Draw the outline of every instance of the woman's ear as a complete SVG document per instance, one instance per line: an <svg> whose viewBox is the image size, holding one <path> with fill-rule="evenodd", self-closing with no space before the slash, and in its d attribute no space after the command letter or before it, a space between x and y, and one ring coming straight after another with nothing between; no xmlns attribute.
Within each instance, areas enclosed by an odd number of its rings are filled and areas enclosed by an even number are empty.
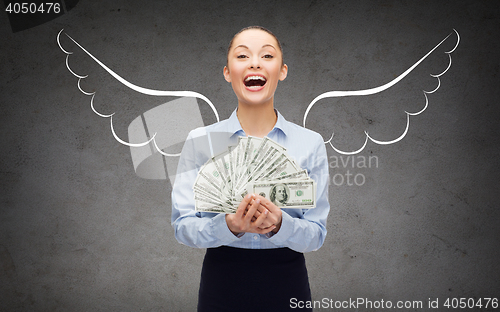
<svg viewBox="0 0 500 312"><path fill-rule="evenodd" d="M287 76L288 68L286 64L283 64L283 65L280 72L279 79L281 81L283 81Z"/></svg>
<svg viewBox="0 0 500 312"><path fill-rule="evenodd" d="M227 82L231 82L230 76L229 74L229 70L227 66L224 66L223 70L223 74L225 78L225 79Z"/></svg>

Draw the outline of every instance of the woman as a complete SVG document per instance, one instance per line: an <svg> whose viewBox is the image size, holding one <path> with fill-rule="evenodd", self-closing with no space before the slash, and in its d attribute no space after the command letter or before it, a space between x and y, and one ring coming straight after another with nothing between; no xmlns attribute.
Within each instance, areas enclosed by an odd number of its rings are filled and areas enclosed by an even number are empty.
<svg viewBox="0 0 500 312"><path fill-rule="evenodd" d="M287 77L288 67L284 64L281 45L276 37L268 30L255 25L242 30L234 36L229 46L226 65L223 70L226 81L230 82L238 100L238 106L229 119L191 131L182 151L172 195L172 223L178 241L189 246L207 249L203 265L199 292L198 311L284 311L292 308L291 302L311 300L308 278L303 252L316 250L322 246L326 235L326 219L329 211L328 194L328 164L325 146L319 134L286 121L274 108L274 94L279 81L283 81ZM235 144L238 136L268 137L287 148L288 153L317 182L316 209L280 209L270 201L256 194L249 194L242 200L235 214L195 213L192 187L198 171L205 162L219 151Z"/></svg>

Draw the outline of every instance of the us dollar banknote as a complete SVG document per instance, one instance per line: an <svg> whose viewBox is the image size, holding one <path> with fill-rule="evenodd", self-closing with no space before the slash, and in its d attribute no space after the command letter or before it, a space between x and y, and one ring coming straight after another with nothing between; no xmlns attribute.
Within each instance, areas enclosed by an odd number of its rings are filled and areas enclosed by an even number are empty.
<svg viewBox="0 0 500 312"><path fill-rule="evenodd" d="M210 158L200 169L194 183L193 188L196 211L219 213L234 213L244 196L249 193L260 194L275 203L278 207L307 209L316 207L316 183L307 175L307 170L303 170L287 152L286 148L267 137L259 138L251 137L239 137L237 145L228 147L227 151Z"/></svg>
<svg viewBox="0 0 500 312"><path fill-rule="evenodd" d="M298 208L305 209L314 208L316 204L316 185L315 181L311 179L305 180L291 180L281 179L283 180L260 181L249 183L247 187L247 192L257 194L268 199L280 208Z"/></svg>

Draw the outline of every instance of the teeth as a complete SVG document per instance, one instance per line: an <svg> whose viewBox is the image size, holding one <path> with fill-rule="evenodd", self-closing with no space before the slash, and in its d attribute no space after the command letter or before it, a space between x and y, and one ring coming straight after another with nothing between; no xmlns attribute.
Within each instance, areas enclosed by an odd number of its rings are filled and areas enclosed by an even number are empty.
<svg viewBox="0 0 500 312"><path fill-rule="evenodd" d="M255 80L259 80L266 81L266 79L264 77L260 76L250 76L246 78L245 81Z"/></svg>

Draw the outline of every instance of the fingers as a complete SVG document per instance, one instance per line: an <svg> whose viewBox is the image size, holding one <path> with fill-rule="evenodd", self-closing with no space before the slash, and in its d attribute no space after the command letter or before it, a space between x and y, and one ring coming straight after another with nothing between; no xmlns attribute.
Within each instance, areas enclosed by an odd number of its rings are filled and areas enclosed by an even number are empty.
<svg viewBox="0 0 500 312"><path fill-rule="evenodd" d="M256 198L260 199L261 203L261 205L265 207L267 209L272 213L276 213L279 211L281 211L282 210L269 200L264 197L260 196L261 195L256 195Z"/></svg>
<svg viewBox="0 0 500 312"><path fill-rule="evenodd" d="M253 232L261 234L265 234L270 232L276 228L276 225L270 223L268 218L267 218L269 214L268 210L264 210L266 211L260 215L252 224L254 228L252 231Z"/></svg>
<svg viewBox="0 0 500 312"><path fill-rule="evenodd" d="M260 208L261 208L267 212L268 212L268 214L264 221L259 227L261 229L266 229L274 225L272 218L271 219L268 210L261 205L260 204ZM252 223L253 221L254 223L261 214L259 211L256 211L252 219Z"/></svg>
<svg viewBox="0 0 500 312"><path fill-rule="evenodd" d="M268 210L265 210L263 214L262 212L253 223L256 227L261 227L266 219L268 215ZM259 206L260 204L260 202L257 198L257 201L259 201Z"/></svg>
<svg viewBox="0 0 500 312"><path fill-rule="evenodd" d="M261 205L265 207L269 212L268 218L267 219L279 229L279 228L281 224L282 216L282 210L269 200L257 194L256 198L261 200Z"/></svg>
<svg viewBox="0 0 500 312"><path fill-rule="evenodd" d="M260 205L260 199L255 199L252 203L248 209L248 210L244 218L249 222L251 222L252 218L256 212L257 210Z"/></svg>
<svg viewBox="0 0 500 312"><path fill-rule="evenodd" d="M273 218L268 218L271 214L269 210L264 206L262 204L263 197L253 194L249 194L244 197L237 208L236 213L225 218L229 228L233 233L250 232L261 234L265 234L275 229L277 224L274 221L278 219L273 214ZM273 203L269 202L268 205Z"/></svg>
<svg viewBox="0 0 500 312"><path fill-rule="evenodd" d="M247 215L251 216L250 223L250 227L251 227L250 231L255 233L264 234L269 232L276 228L275 224L268 218L269 212L265 207L261 205L260 200L258 198L251 202L251 204L248 208Z"/></svg>
<svg viewBox="0 0 500 312"><path fill-rule="evenodd" d="M236 211L236 217L239 219L241 219L244 215L246 213L247 207L253 199L256 196L253 194L247 194L240 203Z"/></svg>
<svg viewBox="0 0 500 312"><path fill-rule="evenodd" d="M258 206L256 211L255 213L255 217L257 217L266 210L268 209L262 205L262 202L261 205ZM254 202L255 198L253 196L252 199L247 207L245 211L246 214L247 212L250 207Z"/></svg>

